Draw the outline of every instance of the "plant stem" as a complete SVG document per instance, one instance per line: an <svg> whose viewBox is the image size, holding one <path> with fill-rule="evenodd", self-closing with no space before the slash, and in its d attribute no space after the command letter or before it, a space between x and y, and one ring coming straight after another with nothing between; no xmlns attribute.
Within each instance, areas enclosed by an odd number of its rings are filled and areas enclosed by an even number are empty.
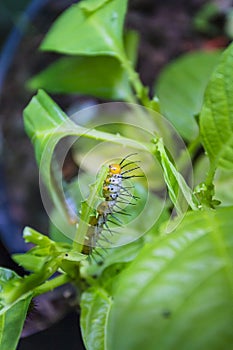
<svg viewBox="0 0 233 350"><path fill-rule="evenodd" d="M119 57L120 57L122 64L123 67L127 73L130 81L136 93L136 95L138 99L142 104L142 105L146 107L154 110L158 112L160 111L158 100L157 102L156 99L152 100L150 100L148 93L148 88L143 85L140 79L138 74L134 69L131 63L131 62L123 52Z"/></svg>
<svg viewBox="0 0 233 350"><path fill-rule="evenodd" d="M88 231L90 218L91 214L93 214L93 208L95 208L98 196L102 191L102 189L103 183L106 177L108 168L105 166L103 166L100 171L97 178L96 182L90 186L90 193L87 199L82 203L82 207L80 220L77 229L75 237L73 243L73 249L76 251L80 252L82 248Z"/></svg>
<svg viewBox="0 0 233 350"><path fill-rule="evenodd" d="M216 170L216 167L214 163L213 162L210 166L206 179L205 183L207 187L207 188L212 186L213 184L213 182Z"/></svg>
<svg viewBox="0 0 233 350"><path fill-rule="evenodd" d="M71 280L70 276L69 276L65 274L61 274L63 275L59 275L59 276L47 281L42 285L34 289L34 296L39 296L37 295L43 294L47 292L51 291L56 288L67 283Z"/></svg>

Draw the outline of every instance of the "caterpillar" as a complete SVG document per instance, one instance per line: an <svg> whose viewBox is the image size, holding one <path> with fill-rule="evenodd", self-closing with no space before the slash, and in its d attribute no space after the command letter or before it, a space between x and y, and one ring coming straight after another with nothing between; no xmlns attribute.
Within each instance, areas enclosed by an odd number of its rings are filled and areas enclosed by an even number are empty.
<svg viewBox="0 0 233 350"><path fill-rule="evenodd" d="M130 204L135 205L135 203L131 203L131 200L135 200L139 199L130 192L131 187L123 186L123 181L131 178L144 176L134 174L130 175L131 172L140 168L138 165L132 168L126 168L132 165L138 162L136 161L130 161L126 163L124 162L130 157L138 153L132 153L123 158L119 163L114 163L109 165L108 173L103 184L102 193L104 200L98 206L96 210L96 216L90 216L89 225L82 250L82 254L91 255L97 244L104 249L99 241L102 240L106 242L111 243L102 231L107 230L112 236L112 232L108 225L108 221L117 224L115 221L121 224L121 220L114 214L128 215L119 204ZM130 200L126 201L128 197Z"/></svg>

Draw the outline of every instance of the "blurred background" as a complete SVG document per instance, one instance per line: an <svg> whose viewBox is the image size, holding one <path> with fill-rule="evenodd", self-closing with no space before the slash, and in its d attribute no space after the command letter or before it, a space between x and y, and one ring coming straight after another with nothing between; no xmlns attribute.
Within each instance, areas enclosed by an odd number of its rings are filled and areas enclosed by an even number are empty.
<svg viewBox="0 0 233 350"><path fill-rule="evenodd" d="M10 254L17 252L23 252L28 249L21 237L22 231L25 226L30 226L43 233L48 233L48 219L41 203L38 181L38 170L34 157L33 149L23 127L22 112L33 94L25 86L27 80L44 68L57 57L57 55L38 51L39 46L49 28L56 18L68 7L78 1L64 0L1 0L0 5L0 239L0 265L13 269L20 274L25 273L10 259ZM162 69L168 62L184 53L201 49L210 50L225 47L233 37L233 5L231 0L217 0L213 1L195 0L129 0L129 10L126 21L126 26L139 32L140 36L139 55L137 67L143 83L151 88ZM49 293L36 301L28 317L23 335L28 337L21 339L18 349L22 350L33 349L65 349L83 349L78 323L78 316L73 306L74 292L71 286L65 287L53 293ZM51 95L64 110L72 109L72 106L82 105L87 102L93 104L104 102L87 96L63 95ZM67 178L72 170L67 169Z"/></svg>

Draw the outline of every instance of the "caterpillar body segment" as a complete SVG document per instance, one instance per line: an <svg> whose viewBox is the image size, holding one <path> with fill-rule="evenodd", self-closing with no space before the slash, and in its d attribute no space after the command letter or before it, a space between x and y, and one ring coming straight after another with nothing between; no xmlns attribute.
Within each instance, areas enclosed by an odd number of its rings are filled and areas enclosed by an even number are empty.
<svg viewBox="0 0 233 350"><path fill-rule="evenodd" d="M109 228L108 221L117 225L123 224L121 220L115 214L127 215L131 214L126 213L124 208L121 207L121 204L132 205L136 205L136 203L130 203L140 198L133 195L130 191L134 186L129 186L127 187L123 186L123 181L131 178L144 176L140 175L130 174L131 172L141 168L137 166L127 169L127 167L138 162L130 161L124 164L125 160L137 153L133 153L128 155L119 162L121 163L114 163L109 165L108 173L103 183L102 194L104 199L98 206L96 210L96 216L90 216L89 224L84 243L82 250L82 254L91 255L95 252L100 255L96 250L97 245L104 250L106 249L100 243L101 240L111 244L111 241L104 235L104 231L106 231L113 235L112 229ZM125 171L122 171L123 167ZM129 198L129 201L126 199Z"/></svg>

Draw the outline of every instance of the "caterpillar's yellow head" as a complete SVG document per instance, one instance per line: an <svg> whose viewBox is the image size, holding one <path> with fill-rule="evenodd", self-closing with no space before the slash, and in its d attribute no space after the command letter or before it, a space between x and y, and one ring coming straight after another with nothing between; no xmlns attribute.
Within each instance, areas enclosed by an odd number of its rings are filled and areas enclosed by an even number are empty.
<svg viewBox="0 0 233 350"><path fill-rule="evenodd" d="M118 164L112 164L110 165L109 166L109 173L114 175L115 174L120 174L121 172L121 166Z"/></svg>

